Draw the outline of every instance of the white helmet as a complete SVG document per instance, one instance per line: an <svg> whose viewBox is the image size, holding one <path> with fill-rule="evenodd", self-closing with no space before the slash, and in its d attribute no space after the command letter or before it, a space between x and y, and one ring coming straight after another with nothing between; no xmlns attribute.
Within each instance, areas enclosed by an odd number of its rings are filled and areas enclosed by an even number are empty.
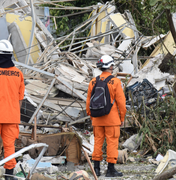
<svg viewBox="0 0 176 180"><path fill-rule="evenodd" d="M0 40L0 54L12 54L13 52L13 48L11 44L8 40Z"/></svg>
<svg viewBox="0 0 176 180"><path fill-rule="evenodd" d="M98 60L98 64L97 62L96 64L98 68L103 68L107 69L110 68L111 65L115 65L114 61L112 57L108 55L104 55Z"/></svg>

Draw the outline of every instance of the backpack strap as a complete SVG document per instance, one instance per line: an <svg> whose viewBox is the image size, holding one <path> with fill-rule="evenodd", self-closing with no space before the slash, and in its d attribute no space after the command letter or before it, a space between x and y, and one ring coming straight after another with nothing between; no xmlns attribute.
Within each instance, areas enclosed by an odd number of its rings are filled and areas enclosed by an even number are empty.
<svg viewBox="0 0 176 180"><path fill-rule="evenodd" d="M96 83L100 80L100 76L97 76L96 79Z"/></svg>
<svg viewBox="0 0 176 180"><path fill-rule="evenodd" d="M105 82L107 83L115 76L111 75L109 76L105 79ZM115 98L112 103L112 106L114 104L115 100Z"/></svg>
<svg viewBox="0 0 176 180"><path fill-rule="evenodd" d="M111 79L115 76L111 75L109 76L105 79L103 80L107 83L108 83L110 79ZM100 76L97 76L96 79L96 83L100 80Z"/></svg>
<svg viewBox="0 0 176 180"><path fill-rule="evenodd" d="M107 77L104 81L107 83L115 76L111 75Z"/></svg>

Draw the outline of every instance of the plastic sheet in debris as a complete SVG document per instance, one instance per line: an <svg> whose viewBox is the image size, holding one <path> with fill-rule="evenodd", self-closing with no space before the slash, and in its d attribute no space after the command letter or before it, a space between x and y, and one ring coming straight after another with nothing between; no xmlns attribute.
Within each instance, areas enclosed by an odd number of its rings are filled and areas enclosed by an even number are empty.
<svg viewBox="0 0 176 180"><path fill-rule="evenodd" d="M66 159L66 156L55 157L53 156L54 157L50 156L48 157L42 157L41 162L50 162L52 164L64 164Z"/></svg>
<svg viewBox="0 0 176 180"><path fill-rule="evenodd" d="M35 172L41 172L46 171L51 174L52 173L58 172L58 168L57 167L52 165L51 162L39 162L35 170ZM35 160L31 158L31 159L28 160L23 162L19 161L16 166L15 169L15 173L19 173L21 171L20 164L21 164L25 172L29 172L32 167L36 161L37 160Z"/></svg>
<svg viewBox="0 0 176 180"><path fill-rule="evenodd" d="M36 168L50 168L51 167L51 163L49 162L39 162ZM29 165L29 167L32 167L35 162L35 160L33 159L29 159L31 160L27 160L27 162Z"/></svg>

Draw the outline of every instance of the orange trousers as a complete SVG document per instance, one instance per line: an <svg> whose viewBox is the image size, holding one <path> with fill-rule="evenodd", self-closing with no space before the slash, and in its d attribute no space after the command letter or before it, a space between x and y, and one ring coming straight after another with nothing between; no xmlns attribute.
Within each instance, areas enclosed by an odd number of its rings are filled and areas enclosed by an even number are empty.
<svg viewBox="0 0 176 180"><path fill-rule="evenodd" d="M15 153L15 140L18 138L19 134L19 128L18 124L10 124L6 123L8 124L0 124L0 134L3 142L4 154L4 158L5 158ZM16 162L15 158L14 158L9 161L5 163L4 168L7 169L13 169L15 167L16 163Z"/></svg>
<svg viewBox="0 0 176 180"><path fill-rule="evenodd" d="M98 161L102 161L103 157L101 156L103 155L102 148L105 138L106 138L107 148L107 157L106 161L109 163L113 163L115 164L117 163L118 153L118 146L120 134L120 126L93 126L94 138L94 150L92 156L92 160Z"/></svg>

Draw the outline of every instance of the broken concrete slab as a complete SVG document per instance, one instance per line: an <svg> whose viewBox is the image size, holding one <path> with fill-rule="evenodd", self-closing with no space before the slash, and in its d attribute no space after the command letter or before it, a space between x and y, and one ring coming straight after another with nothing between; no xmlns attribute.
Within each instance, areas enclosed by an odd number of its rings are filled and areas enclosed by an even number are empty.
<svg viewBox="0 0 176 180"><path fill-rule="evenodd" d="M85 77L80 75L80 74L75 71L74 70L73 68L66 66L62 64L59 64L57 67L56 71L55 69L55 74L58 75L62 74L62 75L72 81L79 82L77 83L82 83L85 79Z"/></svg>
<svg viewBox="0 0 176 180"><path fill-rule="evenodd" d="M17 24L15 23L17 22L15 22L11 23L8 27L9 33L11 34L11 38L12 44L14 48L14 50L17 54L15 56L18 60L20 62L25 63L25 61L27 54L27 47L24 41L23 37L19 28Z"/></svg>
<svg viewBox="0 0 176 180"><path fill-rule="evenodd" d="M18 0L5 0L0 2L0 7L6 8L11 6L18 2Z"/></svg>
<svg viewBox="0 0 176 180"><path fill-rule="evenodd" d="M167 78L171 77L169 73L162 73L159 69L158 67L162 61L163 57L163 56L161 53L150 60L149 63L144 66L144 67L135 75L139 77L137 78L132 78L129 84L129 86L133 84L138 81L140 82L145 78L149 80L154 86L158 90L165 86Z"/></svg>
<svg viewBox="0 0 176 180"><path fill-rule="evenodd" d="M49 87L49 85L42 82L43 81L37 80L26 79L25 82L26 80L27 85L25 86L27 93L33 95L44 96L46 93ZM53 97L57 95L58 93L58 92L57 88L53 87L50 92L49 95L51 97Z"/></svg>
<svg viewBox="0 0 176 180"><path fill-rule="evenodd" d="M50 32L49 32L45 26L39 18L40 17L36 17L36 21L37 25L42 31L46 36L47 40L47 41L48 46L50 42L51 43L54 39ZM52 45L51 48L53 47Z"/></svg>
<svg viewBox="0 0 176 180"><path fill-rule="evenodd" d="M39 41L43 48L46 48L47 46L47 40L46 35L42 32L44 31L40 31L39 28L36 27L36 31L35 35L38 41Z"/></svg>
<svg viewBox="0 0 176 180"><path fill-rule="evenodd" d="M28 5L26 1L24 0L18 0L19 6L22 7L27 6ZM23 9L24 11L27 15L31 15L31 8L29 7L27 7Z"/></svg>
<svg viewBox="0 0 176 180"><path fill-rule="evenodd" d="M132 136L123 143L123 147L128 149L128 150L132 151L136 150L139 146L142 140L142 135L140 136L137 134L136 134Z"/></svg>
<svg viewBox="0 0 176 180"><path fill-rule="evenodd" d="M16 53L17 59L20 58L20 62L23 62L25 65L25 59L28 45L29 45L30 37L32 25L32 18L29 16L26 17L14 14L7 13L6 16L6 21L11 24L12 22L13 26L9 27L9 31L12 35L12 43ZM31 58L30 57L31 61L32 64L36 62L39 57L41 51L37 41L35 37L34 37L31 50L33 53L30 54ZM11 32L10 30L11 28ZM13 28L15 29L12 29ZM21 42L18 42L19 41Z"/></svg>
<svg viewBox="0 0 176 180"><path fill-rule="evenodd" d="M3 17L1 17L0 20L0 33L1 31L0 36L0 40L5 39L7 40L9 37L9 32L8 31L6 19Z"/></svg>

